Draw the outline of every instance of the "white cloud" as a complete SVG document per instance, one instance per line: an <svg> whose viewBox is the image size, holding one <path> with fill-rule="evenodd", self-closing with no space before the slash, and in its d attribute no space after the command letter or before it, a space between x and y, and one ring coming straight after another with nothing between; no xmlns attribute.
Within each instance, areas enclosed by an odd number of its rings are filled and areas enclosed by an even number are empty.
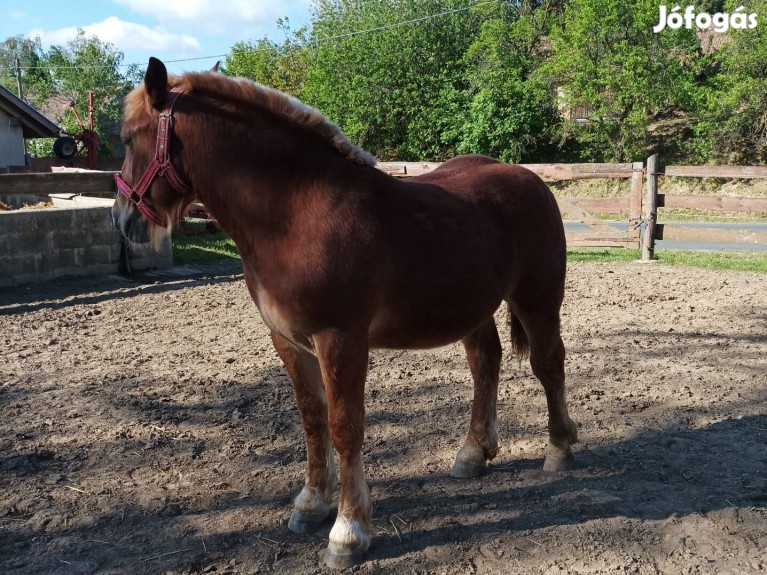
<svg viewBox="0 0 767 575"><path fill-rule="evenodd" d="M121 20L115 17L110 17L100 22L82 26L86 36L96 36L102 41L114 44L117 49L123 51L135 49L165 51L186 55L199 55L201 51L200 42L192 35L170 33L161 26L153 27ZM34 30L29 33L29 37L39 37L44 45L64 44L76 36L77 28L71 27L52 31Z"/></svg>
<svg viewBox="0 0 767 575"><path fill-rule="evenodd" d="M160 2L156 0L113 0L113 2L127 7L135 13L153 18L163 24L184 25L197 32L205 34L219 34L230 33L235 30L239 36L257 33L273 26L276 20L287 15L299 13L308 13L311 0L167 0Z"/></svg>

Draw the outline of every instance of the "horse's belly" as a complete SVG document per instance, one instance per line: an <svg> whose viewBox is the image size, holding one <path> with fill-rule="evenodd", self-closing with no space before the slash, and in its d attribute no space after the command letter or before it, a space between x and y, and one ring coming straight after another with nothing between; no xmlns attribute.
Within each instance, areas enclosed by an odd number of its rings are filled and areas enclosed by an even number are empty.
<svg viewBox="0 0 767 575"><path fill-rule="evenodd" d="M368 332L369 346L373 348L412 349L424 349L438 347L453 343L465 337L490 317L500 304L500 300L482 306L475 306L470 309L464 308L459 311L442 308L429 308L405 311L398 309L382 309L377 312L370 324Z"/></svg>

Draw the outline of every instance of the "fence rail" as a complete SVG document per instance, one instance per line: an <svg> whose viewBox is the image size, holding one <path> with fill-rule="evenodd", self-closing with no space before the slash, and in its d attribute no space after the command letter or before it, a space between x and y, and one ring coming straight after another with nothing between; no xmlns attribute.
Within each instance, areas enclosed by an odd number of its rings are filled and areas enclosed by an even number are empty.
<svg viewBox="0 0 767 575"><path fill-rule="evenodd" d="M759 166L699 166L671 165L660 168L656 173L660 175L682 177L706 177L729 178L762 178L767 177L767 167Z"/></svg>
<svg viewBox="0 0 767 575"><path fill-rule="evenodd" d="M603 163L548 164L519 164L534 172L546 182L553 182L583 179L606 178L632 178L636 171L644 172L643 167L640 161L639 168L633 163L621 163L617 164ZM422 175L435 170L443 163L440 162L379 162L376 167L381 170L396 177L413 177Z"/></svg>
<svg viewBox="0 0 767 575"><path fill-rule="evenodd" d="M45 196L57 193L79 193L84 194L98 192L109 192L115 189L114 177L112 172L53 172L47 173L0 174L0 196L17 195L40 195Z"/></svg>
<svg viewBox="0 0 767 575"><path fill-rule="evenodd" d="M658 208L683 208L724 212L767 213L767 198L759 198L720 196L690 196L670 195L659 193L662 178L667 176L697 178L709 177L737 179L767 178L767 166L689 166L681 165L659 166L658 154L647 159L646 229L642 242L643 260L653 259L655 240L670 240L717 243L724 242L746 244L767 244L767 232L759 230L720 229L713 227L698 226L694 227L677 223L657 223Z"/></svg>
<svg viewBox="0 0 767 575"><path fill-rule="evenodd" d="M767 199L743 197L721 196L717 196L713 197L696 195L686 196L658 194L658 207L677 208L685 208L725 212L763 213L767 211Z"/></svg>
<svg viewBox="0 0 767 575"><path fill-rule="evenodd" d="M589 232L567 233L568 245L575 246L621 247L642 247L643 259L652 259L656 239L688 241L733 242L748 244L767 244L767 233L759 230L745 231L683 226L670 222L658 223L658 210L662 208L684 208L724 212L767 213L767 198L756 198L721 196L683 196L660 193L663 177L767 178L767 166L686 166L680 165L660 166L658 156L653 154L646 162L627 163L521 164L548 182L554 182L598 178L631 179L629 197L607 198L557 197L561 213L575 218L589 227ZM0 174L0 197L9 196L68 194L101 195L114 192L115 188L112 172L65 171L61 172L10 174ZM381 162L376 167L396 177L408 178L426 174L440 167L440 162ZM626 225L619 228L600 219L593 214L628 214ZM645 233L641 235L641 223L645 223Z"/></svg>

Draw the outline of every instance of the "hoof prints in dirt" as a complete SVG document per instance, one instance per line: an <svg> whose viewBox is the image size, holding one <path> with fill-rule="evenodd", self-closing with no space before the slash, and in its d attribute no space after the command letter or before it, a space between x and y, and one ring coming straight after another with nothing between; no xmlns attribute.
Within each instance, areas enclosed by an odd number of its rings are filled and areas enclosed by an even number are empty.
<svg viewBox="0 0 767 575"><path fill-rule="evenodd" d="M447 475L468 424L472 389L461 345L423 352L372 352L370 364L364 458L374 502L374 542L360 570L377 573L516 574L591 573L764 573L767 566L767 276L677 268L579 264L570 267L563 319L570 410L580 432L574 472L547 474L541 470L546 439L545 398L529 367L510 358L508 334L500 333L505 353L498 400L500 453L482 478L456 481ZM219 276L141 284L113 278L71 281L0 292L0 571L13 574L70 573L319 573L332 516L315 535L294 535L286 529L293 499L303 482L304 458L302 432L289 381L239 276Z"/></svg>

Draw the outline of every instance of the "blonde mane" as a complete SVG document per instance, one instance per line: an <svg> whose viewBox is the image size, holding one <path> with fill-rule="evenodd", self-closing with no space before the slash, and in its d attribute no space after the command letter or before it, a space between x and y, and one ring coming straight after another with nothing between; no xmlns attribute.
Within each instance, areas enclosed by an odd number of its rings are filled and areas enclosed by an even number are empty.
<svg viewBox="0 0 767 575"><path fill-rule="evenodd" d="M172 87L179 86L187 93L199 93L261 108L290 122L304 127L327 140L339 151L342 156L360 165L375 166L376 160L372 155L352 143L339 127L329 121L316 109L305 104L298 99L271 88L244 78L232 78L222 74L207 72L186 73L182 76L169 76L169 82ZM126 101L126 110L131 103Z"/></svg>

